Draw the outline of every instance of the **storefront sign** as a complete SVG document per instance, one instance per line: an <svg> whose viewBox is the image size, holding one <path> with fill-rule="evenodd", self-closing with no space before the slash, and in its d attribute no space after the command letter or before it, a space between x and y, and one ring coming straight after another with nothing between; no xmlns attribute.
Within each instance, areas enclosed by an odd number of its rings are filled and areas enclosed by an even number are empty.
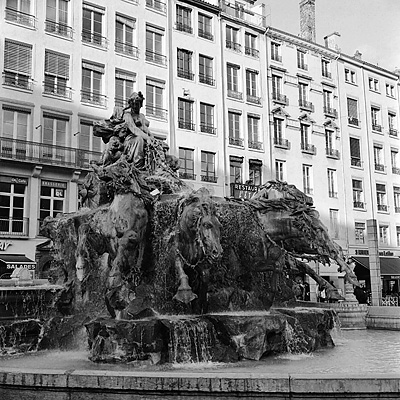
<svg viewBox="0 0 400 400"><path fill-rule="evenodd" d="M23 264L25 263L19 263L15 264L9 263L6 267L7 270L12 270L18 268L25 268L31 270L35 270L36 264L29 263Z"/></svg>
<svg viewBox="0 0 400 400"><path fill-rule="evenodd" d="M41 182L42 186L50 187L55 188L61 188L66 189L67 187L67 183L63 182L59 182L43 180Z"/></svg>
<svg viewBox="0 0 400 400"><path fill-rule="evenodd" d="M2 182L19 184L26 185L28 185L28 179L26 178L15 177L7 176L0 176L0 181Z"/></svg>
<svg viewBox="0 0 400 400"><path fill-rule="evenodd" d="M355 255L369 255L369 251L368 250L360 249L356 249L355 251ZM390 251L380 251L379 254L381 256L394 256L394 253Z"/></svg>
<svg viewBox="0 0 400 400"><path fill-rule="evenodd" d="M400 279L400 275L396 275L394 276L390 276L391 281L392 280L395 280Z"/></svg>
<svg viewBox="0 0 400 400"><path fill-rule="evenodd" d="M11 241L0 241L0 251L6 251L9 246L13 244L12 243Z"/></svg>
<svg viewBox="0 0 400 400"><path fill-rule="evenodd" d="M231 194L234 198L238 198L247 199L251 198L254 193L258 192L259 188L259 186L246 184L234 183L232 184L231 185Z"/></svg>

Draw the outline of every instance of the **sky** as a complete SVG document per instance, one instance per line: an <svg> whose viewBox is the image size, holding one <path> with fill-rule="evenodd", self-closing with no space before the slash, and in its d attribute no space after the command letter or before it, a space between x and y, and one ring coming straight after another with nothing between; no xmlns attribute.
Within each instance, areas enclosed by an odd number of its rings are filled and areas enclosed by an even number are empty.
<svg viewBox="0 0 400 400"><path fill-rule="evenodd" d="M324 45L323 37L336 31L340 33L339 43L342 53L352 56L358 49L362 54L362 59L366 61L392 71L396 68L400 68L400 0L316 0L316 33L317 43ZM300 0L264 0L266 5L267 19L268 24L274 27L296 35L299 34L299 4Z"/></svg>

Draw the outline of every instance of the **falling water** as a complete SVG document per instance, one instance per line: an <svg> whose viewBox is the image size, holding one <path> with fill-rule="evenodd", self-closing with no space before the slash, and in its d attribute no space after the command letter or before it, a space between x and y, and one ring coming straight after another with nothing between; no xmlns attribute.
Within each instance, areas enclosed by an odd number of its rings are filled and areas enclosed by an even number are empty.
<svg viewBox="0 0 400 400"><path fill-rule="evenodd" d="M303 329L299 326L296 330L286 321L284 331L283 333L285 341L284 342L286 346L286 352L292 354L309 353L307 342L304 336Z"/></svg>

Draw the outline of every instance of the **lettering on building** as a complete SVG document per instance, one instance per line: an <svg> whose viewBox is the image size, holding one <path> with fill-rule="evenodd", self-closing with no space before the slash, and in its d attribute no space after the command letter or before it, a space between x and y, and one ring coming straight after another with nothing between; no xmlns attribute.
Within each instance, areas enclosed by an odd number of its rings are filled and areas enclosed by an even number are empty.
<svg viewBox="0 0 400 400"><path fill-rule="evenodd" d="M9 246L13 244L12 243L11 241L0 241L0 251L6 251Z"/></svg>

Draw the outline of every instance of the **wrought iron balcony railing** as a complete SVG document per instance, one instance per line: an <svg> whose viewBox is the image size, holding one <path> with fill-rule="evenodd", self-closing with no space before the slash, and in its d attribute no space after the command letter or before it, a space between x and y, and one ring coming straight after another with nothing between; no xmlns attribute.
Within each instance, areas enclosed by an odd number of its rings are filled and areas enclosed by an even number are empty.
<svg viewBox="0 0 400 400"><path fill-rule="evenodd" d="M115 44L115 52L123 54L128 55L137 59L139 55L139 51L138 47L132 45L132 44L124 42L116 41Z"/></svg>
<svg viewBox="0 0 400 400"><path fill-rule="evenodd" d="M178 119L178 127L182 129L185 129L194 131L195 129L195 125L194 123L190 121L186 121L181 119Z"/></svg>
<svg viewBox="0 0 400 400"><path fill-rule="evenodd" d="M353 157L351 157L351 165L354 166L358 167L362 167L362 163L361 159Z"/></svg>
<svg viewBox="0 0 400 400"><path fill-rule="evenodd" d="M241 44L233 41L227 40L226 41L226 48L231 49L238 52L241 52Z"/></svg>
<svg viewBox="0 0 400 400"><path fill-rule="evenodd" d="M5 86L14 87L19 89L23 89L31 91L33 90L33 80L27 75L22 74L14 72L6 71L3 74L3 83Z"/></svg>
<svg viewBox="0 0 400 400"><path fill-rule="evenodd" d="M176 22L176 29L180 31L192 34L193 33L193 29L190 25L180 22Z"/></svg>
<svg viewBox="0 0 400 400"><path fill-rule="evenodd" d="M194 73L193 73L189 70L182 69L178 68L177 73L178 77L185 78L183 79L193 80L194 78Z"/></svg>
<svg viewBox="0 0 400 400"><path fill-rule="evenodd" d="M167 7L165 2L158 0L146 0L146 6L154 9L163 13L167 13L166 12Z"/></svg>
<svg viewBox="0 0 400 400"><path fill-rule="evenodd" d="M333 118L337 118L338 114L336 109L329 107L324 106L324 114Z"/></svg>
<svg viewBox="0 0 400 400"><path fill-rule="evenodd" d="M125 98L121 97L115 97L114 100L115 107L123 107L123 108L127 106L128 104L127 105L127 100Z"/></svg>
<svg viewBox="0 0 400 400"><path fill-rule="evenodd" d="M392 172L393 174L397 174L400 175L400 168L398 167L392 167Z"/></svg>
<svg viewBox="0 0 400 400"><path fill-rule="evenodd" d="M200 73L199 76L199 82L202 83L212 86L216 85L215 84L215 79L210 75L205 75Z"/></svg>
<svg viewBox="0 0 400 400"><path fill-rule="evenodd" d="M234 98L235 99L242 100L243 98L243 94L244 93L240 92L234 90L228 89L228 97Z"/></svg>
<svg viewBox="0 0 400 400"><path fill-rule="evenodd" d="M375 171L384 172L386 167L384 166L386 165L375 163Z"/></svg>
<svg viewBox="0 0 400 400"><path fill-rule="evenodd" d="M351 125L355 126L359 126L359 122L358 118L354 117L348 117L348 123Z"/></svg>
<svg viewBox="0 0 400 400"><path fill-rule="evenodd" d="M249 141L248 143L248 147L252 149L261 150L263 149L263 143L258 141Z"/></svg>
<svg viewBox="0 0 400 400"><path fill-rule="evenodd" d="M243 138L241 138L229 137L229 144L232 145L236 146L243 147L243 140L244 142Z"/></svg>
<svg viewBox="0 0 400 400"><path fill-rule="evenodd" d="M14 139L2 138L0 136L0 158L3 159L12 160L20 162L35 163L71 168L90 169L90 160L98 161L101 156L101 152L97 152L86 150L51 145Z"/></svg>
<svg viewBox="0 0 400 400"><path fill-rule="evenodd" d="M398 130L393 128L389 128L389 136L396 137L398 137Z"/></svg>
<svg viewBox="0 0 400 400"><path fill-rule="evenodd" d="M28 233L29 227L29 218L15 219L17 218L0 218L0 236L17 236L19 237L24 236L28 236L29 232Z"/></svg>
<svg viewBox="0 0 400 400"><path fill-rule="evenodd" d="M81 90L81 102L86 104L90 104L97 105L102 107L106 107L107 103L107 97L104 95L94 92L85 90Z"/></svg>
<svg viewBox="0 0 400 400"><path fill-rule="evenodd" d="M372 130L379 132L382 132L382 126L377 124L372 124Z"/></svg>
<svg viewBox="0 0 400 400"><path fill-rule="evenodd" d="M331 79L332 78L332 74L329 72L323 70L322 73L322 75L323 77Z"/></svg>
<svg viewBox="0 0 400 400"><path fill-rule="evenodd" d="M214 40L214 36L211 32L203 30L204 29L199 28L198 31L198 36L209 40Z"/></svg>
<svg viewBox="0 0 400 400"><path fill-rule="evenodd" d="M72 88L66 86L62 84L52 83L51 83L44 81L43 84L43 93L49 95L66 99L71 99L72 97Z"/></svg>
<svg viewBox="0 0 400 400"><path fill-rule="evenodd" d="M360 201L353 201L353 206L354 208L363 209L365 208L365 203Z"/></svg>
<svg viewBox="0 0 400 400"><path fill-rule="evenodd" d="M32 28L36 28L36 18L32 15L16 10L15 9L6 7L5 10L5 19L9 21L15 22L19 24L27 26Z"/></svg>
<svg viewBox="0 0 400 400"><path fill-rule="evenodd" d="M282 62L282 56L272 53L271 56L271 60L279 62Z"/></svg>
<svg viewBox="0 0 400 400"><path fill-rule="evenodd" d="M108 40L107 38L102 36L98 33L93 32L91 31L83 30L82 33L82 40L83 42L92 44L105 48L107 48L108 44Z"/></svg>
<svg viewBox="0 0 400 400"><path fill-rule="evenodd" d="M196 180L196 175L194 173L188 172L179 172L179 176L181 179Z"/></svg>
<svg viewBox="0 0 400 400"><path fill-rule="evenodd" d="M150 104L146 104L146 115L149 116L150 116L164 120L168 119L167 118L168 112L167 110Z"/></svg>
<svg viewBox="0 0 400 400"><path fill-rule="evenodd" d="M395 206L395 213L400 213L400 206Z"/></svg>
<svg viewBox="0 0 400 400"><path fill-rule="evenodd" d="M201 132L212 134L216 134L216 128L212 125L204 124L200 124L200 128Z"/></svg>
<svg viewBox="0 0 400 400"><path fill-rule="evenodd" d="M251 47L245 46L245 54L255 58L259 58L259 50L256 49Z"/></svg>
<svg viewBox="0 0 400 400"><path fill-rule="evenodd" d="M57 35L71 39L73 38L73 28L64 24L49 20L45 20L45 31L51 33L53 33Z"/></svg>
<svg viewBox="0 0 400 400"><path fill-rule="evenodd" d="M314 112L314 108L313 104L309 101L303 99L299 99L299 107L305 110L307 110L311 112Z"/></svg>
<svg viewBox="0 0 400 400"><path fill-rule="evenodd" d="M216 183L217 183L218 177L214 175L210 175L210 174L208 175L201 175L201 181L205 182Z"/></svg>
<svg viewBox="0 0 400 400"><path fill-rule="evenodd" d="M340 159L340 154L339 150L331 148L326 148L326 155L331 158L338 159Z"/></svg>
<svg viewBox="0 0 400 400"><path fill-rule="evenodd" d="M338 198L338 192L334 191L329 191L329 197L332 198Z"/></svg>
<svg viewBox="0 0 400 400"><path fill-rule="evenodd" d="M290 143L287 139L276 137L274 137L274 145L277 147L289 150L291 146L290 147Z"/></svg>
<svg viewBox="0 0 400 400"><path fill-rule="evenodd" d="M261 97L256 96L248 94L246 96L247 101L254 104L261 104Z"/></svg>
<svg viewBox="0 0 400 400"><path fill-rule="evenodd" d="M273 93L272 96L273 101L281 104L288 105L289 105L289 100L287 96L279 93Z"/></svg>
<svg viewBox="0 0 400 400"><path fill-rule="evenodd" d="M388 210L388 206L384 204L378 204L377 207L378 211L380 211L387 212Z"/></svg>
<svg viewBox="0 0 400 400"><path fill-rule="evenodd" d="M304 187L303 190L305 194L309 195L313 195L313 188L309 187Z"/></svg>
<svg viewBox="0 0 400 400"><path fill-rule="evenodd" d="M317 150L316 149L315 145L310 144L306 143L302 143L301 145L301 149L303 153L311 154L312 155L316 155Z"/></svg>
<svg viewBox="0 0 400 400"><path fill-rule="evenodd" d="M298 68L299 68L306 71L308 70L308 65L304 63L300 62L299 64L298 62Z"/></svg>
<svg viewBox="0 0 400 400"><path fill-rule="evenodd" d="M167 61L167 57L166 56L159 53L153 52L149 50L146 50L145 54L146 60L147 61L153 62L157 64L164 65L166 65Z"/></svg>

